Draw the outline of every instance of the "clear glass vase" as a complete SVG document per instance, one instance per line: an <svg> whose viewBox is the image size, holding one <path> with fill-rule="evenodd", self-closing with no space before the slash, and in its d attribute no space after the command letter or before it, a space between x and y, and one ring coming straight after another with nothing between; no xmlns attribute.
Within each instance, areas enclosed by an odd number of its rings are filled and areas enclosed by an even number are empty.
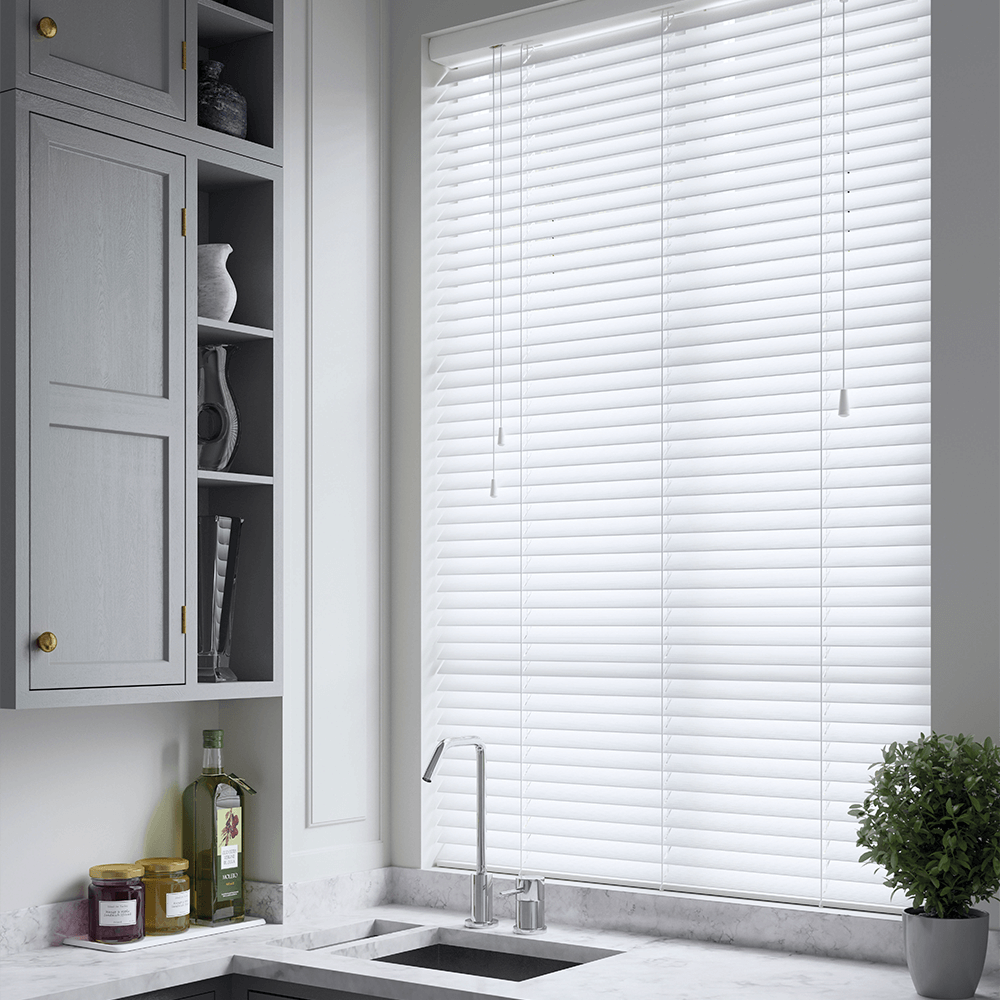
<svg viewBox="0 0 1000 1000"><path fill-rule="evenodd" d="M198 517L199 542L198 564L198 682L236 681L237 676L230 666L232 651L233 627L239 549L243 518L220 515L208 515Z"/></svg>

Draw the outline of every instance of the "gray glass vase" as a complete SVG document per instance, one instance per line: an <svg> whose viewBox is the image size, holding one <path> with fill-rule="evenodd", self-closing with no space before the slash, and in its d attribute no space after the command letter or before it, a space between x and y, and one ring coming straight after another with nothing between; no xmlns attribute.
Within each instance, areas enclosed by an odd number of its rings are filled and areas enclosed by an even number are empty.
<svg viewBox="0 0 1000 1000"><path fill-rule="evenodd" d="M202 346L199 350L197 431L198 437L198 468L212 471L225 471L231 465L239 440L239 412L228 382L228 370L229 352L235 348L225 345Z"/></svg>

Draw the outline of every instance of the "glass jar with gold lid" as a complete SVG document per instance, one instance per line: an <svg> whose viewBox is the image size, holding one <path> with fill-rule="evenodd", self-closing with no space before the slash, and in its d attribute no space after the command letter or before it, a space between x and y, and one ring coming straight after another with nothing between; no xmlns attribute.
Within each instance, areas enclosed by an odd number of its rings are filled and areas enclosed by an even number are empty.
<svg viewBox="0 0 1000 1000"><path fill-rule="evenodd" d="M141 878L143 871L142 866L123 863L97 865L89 869L91 883L88 889L88 936L91 941L110 944L123 944L143 939L144 934L144 888Z"/></svg>
<svg viewBox="0 0 1000 1000"><path fill-rule="evenodd" d="M190 923L190 888L187 860L182 858L145 858L137 861L136 865L145 869L142 879L145 889L145 933L150 935L171 934L186 931Z"/></svg>

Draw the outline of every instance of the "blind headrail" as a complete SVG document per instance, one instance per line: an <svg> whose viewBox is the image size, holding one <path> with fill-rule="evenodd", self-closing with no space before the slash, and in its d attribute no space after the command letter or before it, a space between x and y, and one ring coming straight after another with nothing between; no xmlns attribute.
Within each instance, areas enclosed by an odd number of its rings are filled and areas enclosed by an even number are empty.
<svg viewBox="0 0 1000 1000"><path fill-rule="evenodd" d="M448 69L457 69L490 61L492 49L498 45L513 46L527 43L538 47L533 58L539 60L552 56L570 55L575 47L583 51L591 47L593 36L614 33L617 41L625 42L661 34L661 16L665 10L670 16L668 31L682 31L735 18L808 3L814 0L689 0L651 7L643 0L562 0L522 13L482 21L428 36L428 53L430 60Z"/></svg>

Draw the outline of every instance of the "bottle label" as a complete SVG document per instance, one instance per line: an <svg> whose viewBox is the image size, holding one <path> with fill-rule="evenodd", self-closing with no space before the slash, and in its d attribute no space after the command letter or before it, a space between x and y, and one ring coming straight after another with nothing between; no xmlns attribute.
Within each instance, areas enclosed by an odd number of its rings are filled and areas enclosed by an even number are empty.
<svg viewBox="0 0 1000 1000"><path fill-rule="evenodd" d="M216 839L217 849L216 861L218 876L218 900L229 900L241 898L242 893L242 873L240 867L240 856L242 852L242 808L238 806L220 806L216 811L217 835Z"/></svg>
<svg viewBox="0 0 1000 1000"><path fill-rule="evenodd" d="M137 922L137 899L129 900L99 901L99 907L98 920L99 926L106 927L134 926Z"/></svg>
<svg viewBox="0 0 1000 1000"><path fill-rule="evenodd" d="M165 915L167 919L181 917L189 914L190 910L190 890L184 890L165 894Z"/></svg>

